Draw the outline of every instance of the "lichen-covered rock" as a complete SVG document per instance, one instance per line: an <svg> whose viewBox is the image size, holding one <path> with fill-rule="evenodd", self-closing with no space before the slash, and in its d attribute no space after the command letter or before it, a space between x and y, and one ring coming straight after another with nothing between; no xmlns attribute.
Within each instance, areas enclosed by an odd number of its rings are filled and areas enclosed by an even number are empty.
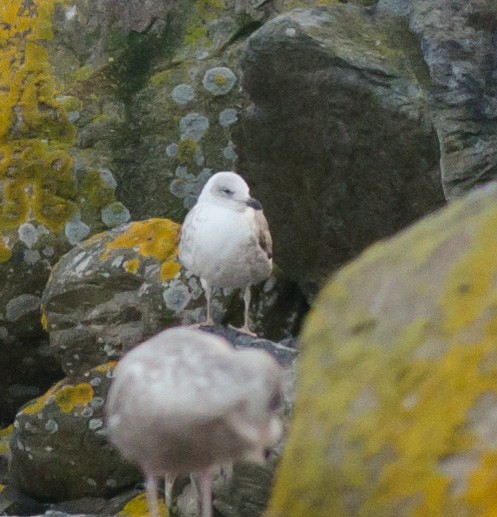
<svg viewBox="0 0 497 517"><path fill-rule="evenodd" d="M85 373L78 379L60 381L42 396L29 403L17 414L11 439L11 475L20 488L28 494L41 499L64 500L90 496L95 497L111 495L141 479L140 472L121 458L119 454L106 440L104 426L104 405L111 381L115 363L107 363Z"/></svg>
<svg viewBox="0 0 497 517"><path fill-rule="evenodd" d="M56 359L52 356L48 344L48 335L42 328L40 321L40 306L43 287L58 256L67 250L67 242L51 233L45 226L32 219L20 225L17 230L10 230L5 233L9 248L12 254L9 260L0 264L0 340L0 426L11 422L19 407L28 400L43 393L54 382L63 376Z"/></svg>
<svg viewBox="0 0 497 517"><path fill-rule="evenodd" d="M55 268L43 294L43 322L50 335L50 346L59 359L65 372L69 375L79 374L97 365L118 357L128 349L160 329L176 321L174 307L170 310L163 297L164 283L174 278L180 269L176 256L179 225L166 219L152 219L147 221L131 223L95 236L77 246L60 260Z"/></svg>
<svg viewBox="0 0 497 517"><path fill-rule="evenodd" d="M128 2L125 9L97 0L75 0L67 4L60 4L54 13L53 22L57 30L49 44L55 76L62 81L67 94L80 103L70 111L77 129L77 166L82 169L106 168L114 172L118 183L120 200L130 211L134 220L160 216L180 220L191 206L198 191L213 171L232 169L237 155L231 137L231 129L237 122L237 116L246 102L240 88L238 58L241 41L258 26L266 15L266 8L257 8L249 0L184 0L173 2L158 0ZM230 116L220 115L229 109Z"/></svg>
<svg viewBox="0 0 497 517"><path fill-rule="evenodd" d="M243 86L253 102L253 106L241 114L242 129L235 135L241 170L245 171L264 206L273 231L275 255L281 268L313 294L330 272L355 256L369 244L391 234L444 203L438 169L438 142L430 121L426 115L427 105L423 88L427 76L417 40L410 36L398 17L373 15L370 11L349 4L303 10L298 9L274 18L250 36L245 46L241 63Z"/></svg>
<svg viewBox="0 0 497 517"><path fill-rule="evenodd" d="M495 473L497 466L497 428L494 421L497 410L497 188L495 184L474 192L394 238L369 249L361 257L338 272L322 292L305 325L295 415L286 449L279 471L269 513L271 517L370 515L456 515L466 517L494 514L496 506Z"/></svg>
<svg viewBox="0 0 497 517"><path fill-rule="evenodd" d="M440 143L442 180L447 199L453 199L463 194L475 186L497 179L497 135L495 129L495 120L497 116L497 74L495 36L497 24L497 4L492 0L414 0L406 3L395 0L379 0L379 9L393 12L406 17L410 27L418 36L423 57L428 67L431 81L429 90L434 123Z"/></svg>
<svg viewBox="0 0 497 517"><path fill-rule="evenodd" d="M119 358L124 352L169 325L198 323L205 319L205 297L198 278L181 268L177 258L177 244L180 226L170 220L157 218L128 224L97 235L81 243L62 258L55 268L42 296L43 323L50 335L51 350L60 360L63 370L70 376L81 373L108 360ZM291 298L292 286L287 282L271 277L255 292L251 312L256 328L270 338L288 338L297 328L304 306L298 293ZM233 323L237 322L235 316L242 318L241 298L236 290L214 292L213 315L218 322L225 316Z"/></svg>

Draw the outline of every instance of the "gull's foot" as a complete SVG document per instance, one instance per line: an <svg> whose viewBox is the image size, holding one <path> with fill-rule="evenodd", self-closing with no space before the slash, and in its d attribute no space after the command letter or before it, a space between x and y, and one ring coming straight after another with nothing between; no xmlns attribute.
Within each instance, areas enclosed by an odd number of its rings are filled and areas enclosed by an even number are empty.
<svg viewBox="0 0 497 517"><path fill-rule="evenodd" d="M194 329L197 330L202 327L211 327L216 325L214 321L211 319L207 319L203 322L197 323L189 325L188 324L188 328Z"/></svg>
<svg viewBox="0 0 497 517"><path fill-rule="evenodd" d="M243 325L242 327L236 327L230 324L227 327L234 330L240 333L251 336L252 337L258 337L256 333L252 332L248 327L247 325Z"/></svg>

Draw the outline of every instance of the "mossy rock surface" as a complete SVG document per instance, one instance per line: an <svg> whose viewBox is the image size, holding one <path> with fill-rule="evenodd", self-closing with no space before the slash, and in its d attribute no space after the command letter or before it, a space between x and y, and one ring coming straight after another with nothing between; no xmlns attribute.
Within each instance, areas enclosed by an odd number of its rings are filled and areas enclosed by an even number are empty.
<svg viewBox="0 0 497 517"><path fill-rule="evenodd" d="M471 194L392 239L369 248L361 257L338 272L322 291L302 333L303 351L294 420L268 513L271 517L316 516L468 516L494 515L496 506L495 475L497 464L497 361L497 186L492 185Z"/></svg>

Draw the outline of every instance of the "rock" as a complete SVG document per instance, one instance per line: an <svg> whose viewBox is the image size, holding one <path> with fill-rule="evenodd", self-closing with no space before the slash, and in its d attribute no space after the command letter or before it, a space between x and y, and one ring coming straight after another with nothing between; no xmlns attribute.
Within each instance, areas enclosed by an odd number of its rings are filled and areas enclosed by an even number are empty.
<svg viewBox="0 0 497 517"><path fill-rule="evenodd" d="M204 331L218 335L225 338L237 348L255 348L264 350L274 356L281 366L288 366L292 364L298 353L296 349L296 338L289 338L280 343L276 343L267 339L255 337L242 333L233 328L217 325L212 327L201 326L200 328Z"/></svg>
<svg viewBox="0 0 497 517"><path fill-rule="evenodd" d="M410 36L401 19L389 15L375 16L369 10L348 4L304 10L295 10L277 17L265 24L248 38L241 59L242 85L254 104L240 114L242 128L235 134L240 170L245 171L267 214L274 236L275 258L284 272L299 283L311 297L329 274L373 242L394 233L411 222L442 205L444 201L438 170L438 143L427 112L427 104L424 91L427 75L417 40Z"/></svg>
<svg viewBox="0 0 497 517"><path fill-rule="evenodd" d="M50 352L48 344L48 335L42 328L40 321L41 294L53 264L61 252L67 250L67 243L50 233L47 227L32 219L22 224L17 230L8 231L7 243L12 254L9 260L0 263L0 277L2 281L2 288L0 292L0 378L0 427L11 422L18 408L28 400L42 393L54 382L63 376L58 364ZM0 243L3 242L0 234Z"/></svg>
<svg viewBox="0 0 497 517"><path fill-rule="evenodd" d="M415 0L408 3L395 0L379 0L378 9L395 12L406 17L410 27L418 36L424 59L429 69L431 109L440 144L442 180L447 199L454 199L476 186L484 184L497 178L497 137L494 126L497 115L497 67L495 58L496 52L494 39L497 26L497 5L491 0L469 0L464 2L455 0Z"/></svg>
<svg viewBox="0 0 497 517"><path fill-rule="evenodd" d="M219 115L227 109L239 112L246 101L239 87L238 55L242 40L257 26L265 15L265 10L252 8L249 1L226 2L186 0L167 2L157 0L129 2L124 10L95 0L76 0L69 6L59 6L54 13L53 22L57 30L48 44L55 77L64 85L64 95L69 94L78 101L77 110L71 110L77 130L77 163L81 170L102 168L115 172L120 199L135 220L161 216L180 221L195 201L198 192L213 171L233 169L236 155L231 138L231 126L236 124L236 120L227 125L219 123ZM107 212L103 213L105 224L109 225Z"/></svg>
<svg viewBox="0 0 497 517"><path fill-rule="evenodd" d="M181 267L176 258L179 224L163 219L152 219L147 221L131 223L95 236L74 248L59 261L43 294L43 318L45 326L50 333L50 346L61 362L63 370L70 376L78 375L106 361L120 357L125 351L169 324L176 322L176 311L167 307L163 299L164 283L174 278Z"/></svg>
<svg viewBox="0 0 497 517"><path fill-rule="evenodd" d="M267 515L276 516L383 515L481 515L494 512L496 503L494 484L497 453L497 431L494 418L497 413L496 319L497 279L497 187L496 183L472 193L388 241L373 246L353 262L338 272L321 293L303 331L299 386L292 427Z"/></svg>
<svg viewBox="0 0 497 517"><path fill-rule="evenodd" d="M107 363L87 372L78 379L60 381L42 396L22 408L16 418L11 439L11 464L10 471L14 482L28 495L43 500L51 499L59 501L87 497L110 496L140 480L141 476L138 470L122 459L117 451L106 441L104 426L104 407L115 363Z"/></svg>

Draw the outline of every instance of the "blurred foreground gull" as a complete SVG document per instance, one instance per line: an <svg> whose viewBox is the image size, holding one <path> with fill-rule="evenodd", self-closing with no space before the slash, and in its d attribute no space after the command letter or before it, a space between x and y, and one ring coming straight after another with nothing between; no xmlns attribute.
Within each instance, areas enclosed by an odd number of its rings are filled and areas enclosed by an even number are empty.
<svg viewBox="0 0 497 517"><path fill-rule="evenodd" d="M235 172L218 172L210 178L202 190L197 203L187 215L182 228L179 249L179 258L183 266L199 277L206 295L207 307L207 316L204 325L212 325L211 302L212 288L242 288L245 307L242 332L250 333L249 324L250 286L268 278L272 270L272 240L261 204L250 196L248 184Z"/></svg>
<svg viewBox="0 0 497 517"><path fill-rule="evenodd" d="M163 331L135 348L123 357L116 368L107 403L107 425L110 439L127 459L139 465L144 472L149 506L154 517L158 515L157 492L157 479L164 477L166 481L166 504L170 505L174 475L190 473L199 476L201 517L211 517L211 487L212 467L225 461L238 458L262 462L266 447L278 440L282 426L277 415L281 389L280 367L268 353L260 350L235 350L225 339L201 331L184 328L174 328Z"/></svg>

